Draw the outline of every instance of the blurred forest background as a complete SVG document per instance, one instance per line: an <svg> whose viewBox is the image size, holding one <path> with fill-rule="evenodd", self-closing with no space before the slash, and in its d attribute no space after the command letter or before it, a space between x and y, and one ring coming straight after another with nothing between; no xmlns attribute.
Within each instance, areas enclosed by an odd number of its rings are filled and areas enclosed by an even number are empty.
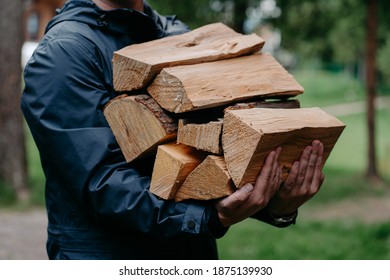
<svg viewBox="0 0 390 280"><path fill-rule="evenodd" d="M326 212L339 202L350 201L361 204L364 213L363 198L375 198L384 200L390 205L390 108L390 20L388 16L390 0L341 0L337 1L319 0L206 0L181 1L169 0L148 0L160 14L175 15L193 29L212 22L223 22L241 33L256 33L267 41L263 51L271 53L305 88L305 93L299 97L302 107L320 107L342 120L347 126L327 162L324 170L326 178L323 188L317 197L304 206L303 212L310 213L314 208ZM0 208L21 208L42 207L44 203L44 180L37 151L21 115L19 107L19 94L23 85L21 72L24 62L21 50L28 53L28 47L40 40L46 22L54 15L54 9L60 7L64 1L46 0L0 0L3 5L0 12L1 30L0 54L2 63L0 78ZM245 222L231 230L226 237L219 241L222 258L319 259L390 259L390 220L381 221L369 226L358 220L353 223L335 219L329 222L302 222L286 233L264 226L253 225L253 221ZM260 246L252 245L260 240Z"/></svg>

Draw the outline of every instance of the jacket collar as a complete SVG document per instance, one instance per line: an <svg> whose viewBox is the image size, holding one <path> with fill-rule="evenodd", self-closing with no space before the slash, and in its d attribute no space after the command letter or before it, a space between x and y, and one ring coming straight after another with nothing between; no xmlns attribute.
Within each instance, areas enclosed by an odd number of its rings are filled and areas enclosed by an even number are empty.
<svg viewBox="0 0 390 280"><path fill-rule="evenodd" d="M164 37L164 19L159 15L145 2L145 11L141 12L136 10L125 8L117 9L106 11L99 8L95 3L90 0L71 0L66 3L62 9L57 10L57 14L49 23L46 29L46 32L58 23L66 21L76 21L88 24L88 25L121 34L130 36L137 42L141 42Z"/></svg>

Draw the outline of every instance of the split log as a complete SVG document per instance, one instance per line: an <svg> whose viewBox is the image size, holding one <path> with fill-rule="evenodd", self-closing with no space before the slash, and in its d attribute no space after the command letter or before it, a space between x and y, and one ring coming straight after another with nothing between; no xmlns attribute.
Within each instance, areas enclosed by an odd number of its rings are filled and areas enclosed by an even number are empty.
<svg viewBox="0 0 390 280"><path fill-rule="evenodd" d="M177 143L181 143L212 154L219 155L223 154L221 139L223 123L223 111L217 121L211 121L208 119L203 119L205 117L180 119L179 121L177 137ZM276 101L263 101L243 103L238 103L223 109L228 110L234 110L256 108L299 108L300 104L298 100L278 100ZM208 112L205 114L211 114L214 112Z"/></svg>
<svg viewBox="0 0 390 280"><path fill-rule="evenodd" d="M190 111L229 105L233 103L245 100L293 96L303 93L303 89L291 75L269 54L260 53L231 59L198 64L194 65L178 66L163 69L148 88L149 94L165 109L170 112L181 113Z"/></svg>
<svg viewBox="0 0 390 280"><path fill-rule="evenodd" d="M143 88L150 83L159 72L165 67L170 67L176 65L186 65L231 58L260 51L264 44L264 40L255 34L247 35L243 35L236 32L222 23L214 23L199 28L184 34L168 37L140 44L133 44L115 52L113 58L113 80L115 91L131 91Z"/></svg>
<svg viewBox="0 0 390 280"><path fill-rule="evenodd" d="M223 120L221 118L217 121L211 121L206 123L202 123L198 120L190 119L180 119L179 122L177 137L177 142L196 148L196 149L212 153L213 154L222 155L222 149L221 140Z"/></svg>
<svg viewBox="0 0 390 280"><path fill-rule="evenodd" d="M202 163L191 172L177 192L175 198L176 201L181 201L186 199L207 200L222 198L233 193L236 189L227 169L226 164L222 156L209 155Z"/></svg>
<svg viewBox="0 0 390 280"><path fill-rule="evenodd" d="M242 103L237 103L226 108L224 109L227 110L238 110L242 109L261 108L274 108L291 109L300 108L300 104L299 100L295 99L290 99L292 100L285 100L265 101L261 101Z"/></svg>
<svg viewBox="0 0 390 280"><path fill-rule="evenodd" d="M177 191L187 177L205 158L208 154L202 153L191 147L185 145L173 143L168 143L158 147L151 180L150 191L157 196L163 199L173 199L175 196Z"/></svg>
<svg viewBox="0 0 390 280"><path fill-rule="evenodd" d="M104 108L104 114L123 153L127 162L130 162L136 159L150 154L156 152L158 145L169 142L175 139L177 134L177 121L164 112L158 104L148 95L143 95L131 96L123 95L110 101Z"/></svg>
<svg viewBox="0 0 390 280"><path fill-rule="evenodd" d="M279 160L283 167L283 180L285 180L290 169L294 161L299 160L301 154L304 148L309 145L316 139L322 141L324 148L323 164L326 161L332 149L345 127L342 122L326 113L318 108L280 109L269 109L253 108L255 109L231 110L227 110L225 114L222 138L222 142L225 160L230 174L237 188L241 187L247 183L254 183L264 163L266 156L280 145L282 150Z"/></svg>

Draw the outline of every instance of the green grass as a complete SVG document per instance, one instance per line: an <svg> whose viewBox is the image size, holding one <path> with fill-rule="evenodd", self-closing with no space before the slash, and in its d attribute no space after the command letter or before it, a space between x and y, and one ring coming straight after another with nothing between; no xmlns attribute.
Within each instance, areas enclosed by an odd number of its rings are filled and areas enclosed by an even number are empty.
<svg viewBox="0 0 390 280"><path fill-rule="evenodd" d="M338 117L341 121L345 123L346 127L344 131L335 146L328 160L327 164L335 169L339 169L348 170L352 172L357 172L365 169L367 160L367 137L366 118L365 114L356 114L343 117ZM376 135L378 166L381 172L389 174L390 166L390 125L387 123L390 118L390 109L377 111L376 118L377 120Z"/></svg>
<svg viewBox="0 0 390 280"><path fill-rule="evenodd" d="M294 77L305 89L304 93L298 97L302 107L323 106L327 106L335 104L364 100L365 94L362 83L358 81L346 73L335 73L318 70L308 71L310 70L304 70L298 71L292 73Z"/></svg>
<svg viewBox="0 0 390 280"><path fill-rule="evenodd" d="M34 206L44 206L45 201L44 196L44 188L45 180L43 171L41 166L41 162L39 157L39 153L31 134L27 128L26 131L26 146L27 150L28 172L29 173L28 180L29 184L31 187L31 199L30 204Z"/></svg>
<svg viewBox="0 0 390 280"><path fill-rule="evenodd" d="M30 132L27 128L25 132L26 138L27 161L28 177L28 182L29 188L31 192L29 201L21 202L17 202L15 194L11 187L6 186L0 182L0 208L25 209L32 207L43 207L45 202L44 195L44 188L45 180L37 148Z"/></svg>
<svg viewBox="0 0 390 280"><path fill-rule="evenodd" d="M276 228L259 222L254 220L247 220L240 224L232 227L228 232L226 236L218 240L219 255L221 259L241 259L245 260L249 259L294 260L347 260L390 259L390 222L377 225L368 226L363 224L358 224L327 222L301 222L288 228L282 229Z"/></svg>

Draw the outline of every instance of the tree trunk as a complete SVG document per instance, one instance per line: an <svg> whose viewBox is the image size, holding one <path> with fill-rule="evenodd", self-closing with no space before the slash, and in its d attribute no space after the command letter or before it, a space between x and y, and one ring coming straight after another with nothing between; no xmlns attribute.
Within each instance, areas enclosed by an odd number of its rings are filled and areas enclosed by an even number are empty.
<svg viewBox="0 0 390 280"><path fill-rule="evenodd" d="M234 17L233 28L236 32L240 33L244 33L244 24L246 17L246 12L248 8L248 1L244 0L240 0L238 1L234 1Z"/></svg>
<svg viewBox="0 0 390 280"><path fill-rule="evenodd" d="M378 5L377 0L367 0L367 18L366 41L366 81L367 103L367 114L368 136L368 164L366 174L368 178L376 180L380 178L377 167L376 149L375 140L375 108L376 86L376 62L377 40L377 11Z"/></svg>
<svg viewBox="0 0 390 280"><path fill-rule="evenodd" d="M0 0L1 5L0 14L1 29L0 30L0 60L3 64L0 68L0 163L0 179L6 186L13 187L19 200L26 200L28 197L28 190L26 184L27 171L26 164L26 157L24 139L23 120L19 104L21 89L21 49L23 41L22 12L22 0L14 0L12 1Z"/></svg>

